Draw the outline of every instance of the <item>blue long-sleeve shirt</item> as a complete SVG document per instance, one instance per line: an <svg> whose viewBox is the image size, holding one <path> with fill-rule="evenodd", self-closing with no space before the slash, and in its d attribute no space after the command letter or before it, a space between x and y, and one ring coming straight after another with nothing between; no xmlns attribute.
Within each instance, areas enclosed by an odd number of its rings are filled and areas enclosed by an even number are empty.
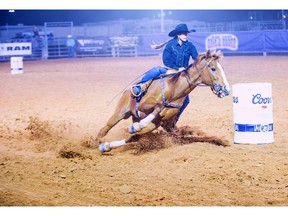
<svg viewBox="0 0 288 216"><path fill-rule="evenodd" d="M179 39L175 38L170 41L167 44L163 52L162 59L165 66L177 70L182 67L186 67L185 68L189 66L189 63L190 55L194 61L197 58L198 54L196 48L193 44L193 43L188 41L184 42L181 46L178 44L178 40Z"/></svg>

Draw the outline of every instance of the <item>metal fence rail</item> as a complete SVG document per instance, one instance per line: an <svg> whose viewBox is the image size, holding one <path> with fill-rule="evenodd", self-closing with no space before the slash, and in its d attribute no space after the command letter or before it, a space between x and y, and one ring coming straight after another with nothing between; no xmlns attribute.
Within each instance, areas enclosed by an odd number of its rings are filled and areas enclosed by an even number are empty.
<svg viewBox="0 0 288 216"><path fill-rule="evenodd" d="M31 55L23 55L23 60L32 60L47 59L68 58L68 49L66 45L66 38L54 38L50 40L47 40L47 46L44 46L45 41L43 38L36 44L33 39L22 39L17 40L17 43L26 42L30 42L32 45ZM78 58L93 57L137 57L138 53L137 44L131 45L121 45L111 45L104 50L97 51L93 49L89 50L89 46L85 51L81 50L75 47L75 53L74 57ZM10 61L10 56L0 56L0 61ZM1 43L11 43L11 40L4 40L6 41L1 41Z"/></svg>
<svg viewBox="0 0 288 216"><path fill-rule="evenodd" d="M0 26L0 61L10 61L10 56L1 56L1 43L15 43L28 42L32 44L31 55L23 55L24 60L68 58L68 50L66 44L67 34L71 34L77 41L77 46L75 49L75 57L81 58L90 57L133 57L140 56L159 55L161 51L158 52L150 49L147 43L151 43L151 34L157 42L163 42L167 40L168 36L163 33L163 27L165 30L174 28L180 21L174 20L165 20L164 25L165 26L161 26L159 20L151 19L146 19L142 20L122 20L89 24L85 24L82 26L73 26L73 22L63 22L47 23L43 26L25 26L21 25L17 26ZM209 23L194 21L186 22L188 26L192 26L196 30L192 39L198 36L200 40L205 40L201 34L225 33L229 34L234 32L243 33L248 35L255 31L259 32L272 31L276 33L282 29L284 33L286 27L286 23L280 20L274 21L258 21L236 22L214 23ZM239 50L232 53L227 53L227 55L238 55L261 53L264 55L268 55L274 51L255 52L250 50L249 52ZM285 54L287 51L284 49L273 53ZM202 41L198 48L206 47ZM260 41L257 43L265 43L265 40ZM285 34L281 34L285 38Z"/></svg>

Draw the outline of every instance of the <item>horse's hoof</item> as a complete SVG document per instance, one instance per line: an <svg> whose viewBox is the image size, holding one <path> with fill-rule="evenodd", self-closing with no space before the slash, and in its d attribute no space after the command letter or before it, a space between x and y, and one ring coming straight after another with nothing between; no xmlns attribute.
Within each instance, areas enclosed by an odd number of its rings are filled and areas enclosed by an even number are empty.
<svg viewBox="0 0 288 216"><path fill-rule="evenodd" d="M103 143L99 145L99 151L102 153L106 152L111 150L109 142L105 142L107 143Z"/></svg>
<svg viewBox="0 0 288 216"><path fill-rule="evenodd" d="M131 125L128 129L129 133L131 134L136 133L136 131L133 125Z"/></svg>
<svg viewBox="0 0 288 216"><path fill-rule="evenodd" d="M139 123L135 123L129 127L128 130L130 134L136 133L137 132L141 130L142 129Z"/></svg>

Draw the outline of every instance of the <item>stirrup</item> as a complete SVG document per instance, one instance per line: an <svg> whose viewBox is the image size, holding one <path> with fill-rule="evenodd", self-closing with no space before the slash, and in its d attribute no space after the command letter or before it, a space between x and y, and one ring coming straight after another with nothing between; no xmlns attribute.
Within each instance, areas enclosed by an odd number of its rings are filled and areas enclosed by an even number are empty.
<svg viewBox="0 0 288 216"><path fill-rule="evenodd" d="M130 90L131 94L135 97L139 97L142 93L142 89L141 84L139 84L131 86Z"/></svg>

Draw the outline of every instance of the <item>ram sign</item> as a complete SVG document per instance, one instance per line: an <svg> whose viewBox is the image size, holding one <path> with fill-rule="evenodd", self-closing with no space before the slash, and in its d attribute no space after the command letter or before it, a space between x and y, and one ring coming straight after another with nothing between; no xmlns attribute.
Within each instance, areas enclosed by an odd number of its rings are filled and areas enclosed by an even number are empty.
<svg viewBox="0 0 288 216"><path fill-rule="evenodd" d="M31 43L27 43L22 42L24 43L4 43L0 44L0 56L9 56L26 55L31 55L32 53L32 47Z"/></svg>

